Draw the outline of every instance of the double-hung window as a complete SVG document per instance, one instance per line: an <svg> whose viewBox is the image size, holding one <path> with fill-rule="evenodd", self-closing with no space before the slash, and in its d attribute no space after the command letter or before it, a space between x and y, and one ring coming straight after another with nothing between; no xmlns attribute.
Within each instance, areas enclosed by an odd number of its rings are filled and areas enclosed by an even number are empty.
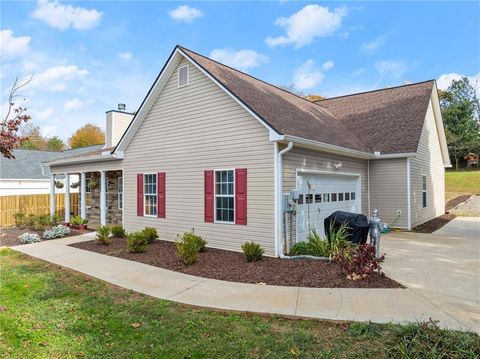
<svg viewBox="0 0 480 359"><path fill-rule="evenodd" d="M427 208L427 177L426 175L422 175L422 206L423 208Z"/></svg>
<svg viewBox="0 0 480 359"><path fill-rule="evenodd" d="M235 207L234 200L235 202L234 191L234 170L215 170L215 222L235 223L235 214L234 216Z"/></svg>
<svg viewBox="0 0 480 359"><path fill-rule="evenodd" d="M123 177L118 177L118 209L123 209Z"/></svg>
<svg viewBox="0 0 480 359"><path fill-rule="evenodd" d="M144 216L157 216L157 174L144 174Z"/></svg>

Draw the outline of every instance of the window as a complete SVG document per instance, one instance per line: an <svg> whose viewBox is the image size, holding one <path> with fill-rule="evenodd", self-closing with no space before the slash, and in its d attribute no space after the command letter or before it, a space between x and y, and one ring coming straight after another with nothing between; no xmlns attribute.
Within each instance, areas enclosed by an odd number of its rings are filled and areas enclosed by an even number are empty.
<svg viewBox="0 0 480 359"><path fill-rule="evenodd" d="M144 216L157 216L157 174L145 174L144 177Z"/></svg>
<svg viewBox="0 0 480 359"><path fill-rule="evenodd" d="M328 193L324 193L323 196L323 202L330 202L330 194Z"/></svg>
<svg viewBox="0 0 480 359"><path fill-rule="evenodd" d="M123 209L123 177L118 177L118 209Z"/></svg>
<svg viewBox="0 0 480 359"><path fill-rule="evenodd" d="M422 175L422 206L423 208L427 208L427 177L426 175Z"/></svg>
<svg viewBox="0 0 480 359"><path fill-rule="evenodd" d="M178 87L180 87L187 86L189 83L189 67L190 66L186 65L178 68Z"/></svg>
<svg viewBox="0 0 480 359"><path fill-rule="evenodd" d="M321 203L322 201L322 195L320 194L315 194L315 203Z"/></svg>
<svg viewBox="0 0 480 359"><path fill-rule="evenodd" d="M235 223L234 208L234 170L220 170L215 172L215 220L218 222Z"/></svg>
<svg viewBox="0 0 480 359"><path fill-rule="evenodd" d="M337 200L337 193L331 193L331 202L336 202Z"/></svg>
<svg viewBox="0 0 480 359"><path fill-rule="evenodd" d="M344 193L342 192L343 193L338 193L338 199L339 201L343 201L344 199Z"/></svg>
<svg viewBox="0 0 480 359"><path fill-rule="evenodd" d="M303 205L304 201L303 200L304 196L305 195L301 194L299 196L298 203L296 204L301 205Z"/></svg>
<svg viewBox="0 0 480 359"><path fill-rule="evenodd" d="M345 194L345 201L349 201L350 199L350 194L351 193L347 192Z"/></svg>
<svg viewBox="0 0 480 359"><path fill-rule="evenodd" d="M306 194L306 204L312 204L313 202L313 194Z"/></svg>
<svg viewBox="0 0 480 359"><path fill-rule="evenodd" d="M351 192L350 195L351 200L355 200L355 192Z"/></svg>

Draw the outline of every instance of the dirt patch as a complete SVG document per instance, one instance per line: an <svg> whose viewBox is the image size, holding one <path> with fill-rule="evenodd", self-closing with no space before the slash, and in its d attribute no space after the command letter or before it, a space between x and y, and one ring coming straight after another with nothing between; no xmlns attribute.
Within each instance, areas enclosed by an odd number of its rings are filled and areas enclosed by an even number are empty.
<svg viewBox="0 0 480 359"><path fill-rule="evenodd" d="M413 229L414 232L421 233L432 233L445 225L456 217L453 213L447 213L443 215L435 218L418 226L414 228Z"/></svg>
<svg viewBox="0 0 480 359"><path fill-rule="evenodd" d="M471 196L472 195L460 195L462 196L458 196L452 199L447 202L445 207L446 211L449 211L454 208L458 205L468 200Z"/></svg>
<svg viewBox="0 0 480 359"><path fill-rule="evenodd" d="M126 253L126 239L120 238L114 238L109 246L98 245L93 241L83 242L70 245L82 249L139 262L187 274L214 279L236 282L249 283L263 283L271 285L329 288L401 288L401 285L383 275L375 273L361 281L354 281L348 280L337 264L308 259L284 259L265 257L260 261L251 263L246 262L242 253L209 248L201 254L198 261L190 266L185 266L177 257L175 244L171 242L158 240L150 244L146 253Z"/></svg>
<svg viewBox="0 0 480 359"><path fill-rule="evenodd" d="M27 232L29 233L38 234L41 239L43 235L43 231L38 231L30 229L14 227L9 227L5 228L0 228L0 247L5 246L9 246L24 245L20 241L19 237L23 234ZM88 229L83 231L77 230L72 230L70 235L66 236L67 237L74 236L90 232L92 231Z"/></svg>

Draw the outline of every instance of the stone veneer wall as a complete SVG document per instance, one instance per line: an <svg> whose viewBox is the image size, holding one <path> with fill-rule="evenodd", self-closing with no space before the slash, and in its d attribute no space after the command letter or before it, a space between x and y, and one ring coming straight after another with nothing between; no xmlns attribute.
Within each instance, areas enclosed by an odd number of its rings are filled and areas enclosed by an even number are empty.
<svg viewBox="0 0 480 359"><path fill-rule="evenodd" d="M122 210L118 206L118 180L122 175L122 171L109 171L106 173L107 185L107 211L106 220L107 224L122 224ZM96 172L86 174L87 178L94 178L98 181L98 186L91 190L90 197L91 195L90 207L87 207L86 215L90 223L100 223L100 173Z"/></svg>

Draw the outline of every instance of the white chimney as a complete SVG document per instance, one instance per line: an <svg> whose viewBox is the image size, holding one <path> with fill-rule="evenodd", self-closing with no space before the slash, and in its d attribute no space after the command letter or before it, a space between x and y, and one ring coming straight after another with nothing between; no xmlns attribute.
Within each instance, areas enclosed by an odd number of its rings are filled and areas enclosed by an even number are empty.
<svg viewBox="0 0 480 359"><path fill-rule="evenodd" d="M134 116L134 114L126 112L126 108L125 104L118 104L118 110L111 110L106 112L106 135L105 144L106 148L116 146L120 140L124 132L125 132Z"/></svg>

